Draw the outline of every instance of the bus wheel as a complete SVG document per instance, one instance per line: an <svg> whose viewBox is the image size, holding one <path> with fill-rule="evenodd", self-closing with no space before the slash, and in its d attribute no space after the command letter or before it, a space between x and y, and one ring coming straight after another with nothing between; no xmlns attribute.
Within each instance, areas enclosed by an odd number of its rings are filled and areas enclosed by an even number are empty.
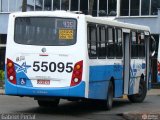
<svg viewBox="0 0 160 120"><path fill-rule="evenodd" d="M108 87L108 91L107 98L104 102L103 100L103 105L104 109L109 110L112 108L113 100L113 86L112 82L110 82Z"/></svg>
<svg viewBox="0 0 160 120"><path fill-rule="evenodd" d="M37 100L39 106L42 107L57 107L60 101L60 99L55 99L51 101L41 100Z"/></svg>
<svg viewBox="0 0 160 120"><path fill-rule="evenodd" d="M137 94L132 95L128 95L128 99L132 102L134 103L138 103L143 102L145 98L147 93L147 89L146 82L145 81L141 79L140 82L139 89L139 93Z"/></svg>

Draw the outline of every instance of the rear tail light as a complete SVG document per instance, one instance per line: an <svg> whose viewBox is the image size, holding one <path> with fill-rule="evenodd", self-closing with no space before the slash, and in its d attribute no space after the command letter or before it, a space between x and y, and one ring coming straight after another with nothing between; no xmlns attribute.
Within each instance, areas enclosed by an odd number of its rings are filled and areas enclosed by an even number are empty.
<svg viewBox="0 0 160 120"><path fill-rule="evenodd" d="M80 61L76 63L74 67L73 74L72 72L72 77L70 86L74 86L80 83L82 79L83 65L83 61Z"/></svg>
<svg viewBox="0 0 160 120"><path fill-rule="evenodd" d="M9 59L7 59L7 77L10 82L14 84L16 84L16 74L14 65L13 61L12 61Z"/></svg>
<svg viewBox="0 0 160 120"><path fill-rule="evenodd" d="M157 64L158 68L158 75L160 75L160 65L159 60Z"/></svg>

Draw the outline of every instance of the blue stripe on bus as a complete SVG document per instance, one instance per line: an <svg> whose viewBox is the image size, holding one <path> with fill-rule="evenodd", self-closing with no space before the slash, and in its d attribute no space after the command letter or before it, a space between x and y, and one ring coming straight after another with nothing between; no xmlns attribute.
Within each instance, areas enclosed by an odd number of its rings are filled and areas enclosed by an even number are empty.
<svg viewBox="0 0 160 120"><path fill-rule="evenodd" d="M28 87L33 87L32 83L31 82L31 81L24 72L19 72L21 73L16 73L17 86L18 85L20 85ZM21 82L24 81L24 83Z"/></svg>
<svg viewBox="0 0 160 120"><path fill-rule="evenodd" d="M5 80L5 94L8 95L17 95L17 85L15 85L11 83L6 79Z"/></svg>
<svg viewBox="0 0 160 120"><path fill-rule="evenodd" d="M102 66L90 66L90 71L89 78L90 82L95 81L110 80L110 79L113 75L115 79L122 79L123 72L123 68L122 65L106 65Z"/></svg>
<svg viewBox="0 0 160 120"><path fill-rule="evenodd" d="M83 81L79 84L76 86L70 87L54 88L44 88L28 87L20 85L15 85L11 83L6 79L6 83L5 94L8 95L25 96L45 96L66 97L83 97L84 99L85 95L85 82Z"/></svg>
<svg viewBox="0 0 160 120"><path fill-rule="evenodd" d="M119 97L122 96L123 92L123 79L122 81L123 75L123 69L122 65L102 65L104 66L100 65L102 66L90 66L89 81L89 98L96 99L106 99L107 97L109 81L112 78L110 77L114 77L115 81L115 97Z"/></svg>

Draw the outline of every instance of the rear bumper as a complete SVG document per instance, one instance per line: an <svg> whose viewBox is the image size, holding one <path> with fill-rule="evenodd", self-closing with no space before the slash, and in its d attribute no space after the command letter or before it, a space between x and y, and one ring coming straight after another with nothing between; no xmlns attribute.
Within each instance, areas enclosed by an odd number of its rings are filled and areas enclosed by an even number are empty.
<svg viewBox="0 0 160 120"><path fill-rule="evenodd" d="M18 85L14 85L9 82L6 79L5 84L5 94L7 95L24 96L29 96L33 97L38 96L44 96L61 97L77 97L84 98L85 96L85 82L83 81L79 84L75 86L71 87L57 88L43 88L27 87Z"/></svg>

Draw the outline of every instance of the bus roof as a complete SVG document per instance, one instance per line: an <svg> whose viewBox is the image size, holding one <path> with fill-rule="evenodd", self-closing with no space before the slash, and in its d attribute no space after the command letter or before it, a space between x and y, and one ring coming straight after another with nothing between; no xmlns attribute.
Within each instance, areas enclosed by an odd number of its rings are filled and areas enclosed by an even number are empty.
<svg viewBox="0 0 160 120"><path fill-rule="evenodd" d="M128 29L141 30L146 31L150 31L150 28L147 26L140 25L128 23L122 22L120 22L116 20L110 19L106 17L94 17L87 15L86 18L87 21L90 22L102 24L106 24L110 26L120 27Z"/></svg>
<svg viewBox="0 0 160 120"><path fill-rule="evenodd" d="M105 24L111 26L120 27L124 28L129 29L139 30L150 31L150 28L147 26L139 25L128 23L120 22L116 20L110 19L106 17L94 17L90 15L78 14L74 13L76 12L64 11L57 10L55 11L37 11L21 12L16 12L11 14L11 16L13 15L17 17L36 16L46 16L51 17L49 16L64 17L74 17L72 18L83 17L81 16L85 17L86 21L89 22L97 23L101 24Z"/></svg>

